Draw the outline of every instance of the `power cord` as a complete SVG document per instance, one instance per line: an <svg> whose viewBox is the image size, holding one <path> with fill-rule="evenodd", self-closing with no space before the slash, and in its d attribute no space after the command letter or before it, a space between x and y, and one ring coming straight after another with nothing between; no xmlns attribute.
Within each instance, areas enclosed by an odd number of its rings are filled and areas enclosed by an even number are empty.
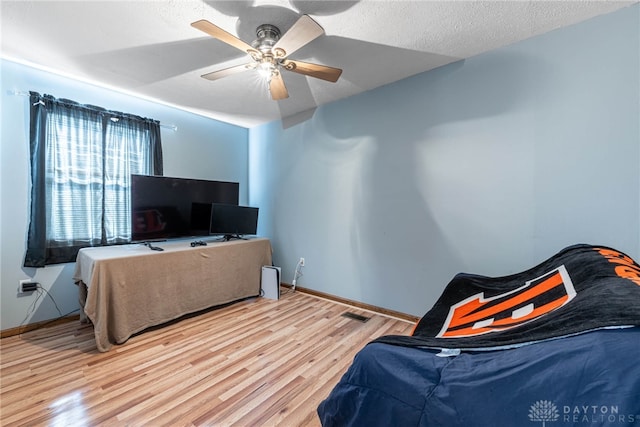
<svg viewBox="0 0 640 427"><path fill-rule="evenodd" d="M23 320L20 324L18 328L19 328L19 331L22 331L22 327L29 317L35 310L36 304L42 296L43 294L40 290L40 284L36 289L37 292L38 290L38 294L35 299L31 304L28 309L24 319ZM22 334L22 332L20 332L20 337Z"/></svg>
<svg viewBox="0 0 640 427"><path fill-rule="evenodd" d="M304 265L304 262L302 258L298 261L294 271L294 276L292 282L292 290L295 291L298 278L303 276L301 269Z"/></svg>
<svg viewBox="0 0 640 427"><path fill-rule="evenodd" d="M63 317L62 313L56 302L50 293L44 288L40 285L38 285L38 289L45 292L49 298L50 298L54 305L60 316L61 317Z"/></svg>
<svg viewBox="0 0 640 427"><path fill-rule="evenodd" d="M63 315L55 300L51 294L43 287L39 283L36 289L37 295L33 302L29 305L26 316L20 324L18 328L20 332L19 335L20 339L22 339L22 328L25 323L31 314L35 311L37 302L41 299L44 294L50 298L54 305L59 315L60 316L47 322L41 324L35 328L31 330L31 331L43 328L52 323L60 319L69 316L80 309L71 310L73 311Z"/></svg>

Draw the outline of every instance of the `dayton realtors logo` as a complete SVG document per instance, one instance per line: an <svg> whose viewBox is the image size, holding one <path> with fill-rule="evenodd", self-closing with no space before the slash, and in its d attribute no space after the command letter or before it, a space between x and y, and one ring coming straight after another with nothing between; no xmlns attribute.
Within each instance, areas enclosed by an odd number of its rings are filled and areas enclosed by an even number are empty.
<svg viewBox="0 0 640 427"><path fill-rule="evenodd" d="M532 404L529 411L528 417L531 422L541 422L543 427L549 422L560 422L560 424L581 425L595 424L600 425L606 425L633 426L640 425L640 414L628 414L621 412L618 405L563 405L559 407L553 402L548 400L540 400Z"/></svg>
<svg viewBox="0 0 640 427"><path fill-rule="evenodd" d="M556 406L553 402L546 400L536 401L530 408L529 411L529 417L530 421L537 422L542 422L543 427L546 425L546 422L553 422L557 421L560 415Z"/></svg>

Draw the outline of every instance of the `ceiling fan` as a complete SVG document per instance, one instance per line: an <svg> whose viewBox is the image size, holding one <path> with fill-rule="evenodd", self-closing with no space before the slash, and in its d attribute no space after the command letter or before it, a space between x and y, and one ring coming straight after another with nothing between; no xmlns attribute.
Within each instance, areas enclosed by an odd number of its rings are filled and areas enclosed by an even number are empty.
<svg viewBox="0 0 640 427"><path fill-rule="evenodd" d="M216 80L230 75L249 70L257 70L267 78L272 99L277 100L286 99L289 95L280 72L282 69L332 82L336 82L342 73L341 69L318 64L292 60L287 57L324 33L323 28L307 15L302 15L282 37L279 28L270 24L263 24L257 27L256 32L257 39L250 45L217 26L206 20L199 20L190 25L248 54L251 58L252 62L223 69L202 75L203 79Z"/></svg>

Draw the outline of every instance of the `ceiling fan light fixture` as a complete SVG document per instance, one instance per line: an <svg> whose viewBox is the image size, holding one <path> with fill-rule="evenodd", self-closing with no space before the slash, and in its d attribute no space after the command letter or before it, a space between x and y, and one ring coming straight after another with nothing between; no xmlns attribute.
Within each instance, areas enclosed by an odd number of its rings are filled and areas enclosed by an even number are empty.
<svg viewBox="0 0 640 427"><path fill-rule="evenodd" d="M270 80L273 74L277 72L277 66L271 61L267 58L263 58L257 66L256 69L261 77L268 81Z"/></svg>

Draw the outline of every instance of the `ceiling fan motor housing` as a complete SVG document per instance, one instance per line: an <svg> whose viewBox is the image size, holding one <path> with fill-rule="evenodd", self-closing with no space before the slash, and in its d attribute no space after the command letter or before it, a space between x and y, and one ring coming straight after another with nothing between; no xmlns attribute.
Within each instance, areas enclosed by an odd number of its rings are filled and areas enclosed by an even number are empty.
<svg viewBox="0 0 640 427"><path fill-rule="evenodd" d="M271 51L272 47L276 44L280 37L281 33L279 29L275 26L270 24L263 24L258 26L256 31L257 39L253 41L252 46L263 53L267 53Z"/></svg>

